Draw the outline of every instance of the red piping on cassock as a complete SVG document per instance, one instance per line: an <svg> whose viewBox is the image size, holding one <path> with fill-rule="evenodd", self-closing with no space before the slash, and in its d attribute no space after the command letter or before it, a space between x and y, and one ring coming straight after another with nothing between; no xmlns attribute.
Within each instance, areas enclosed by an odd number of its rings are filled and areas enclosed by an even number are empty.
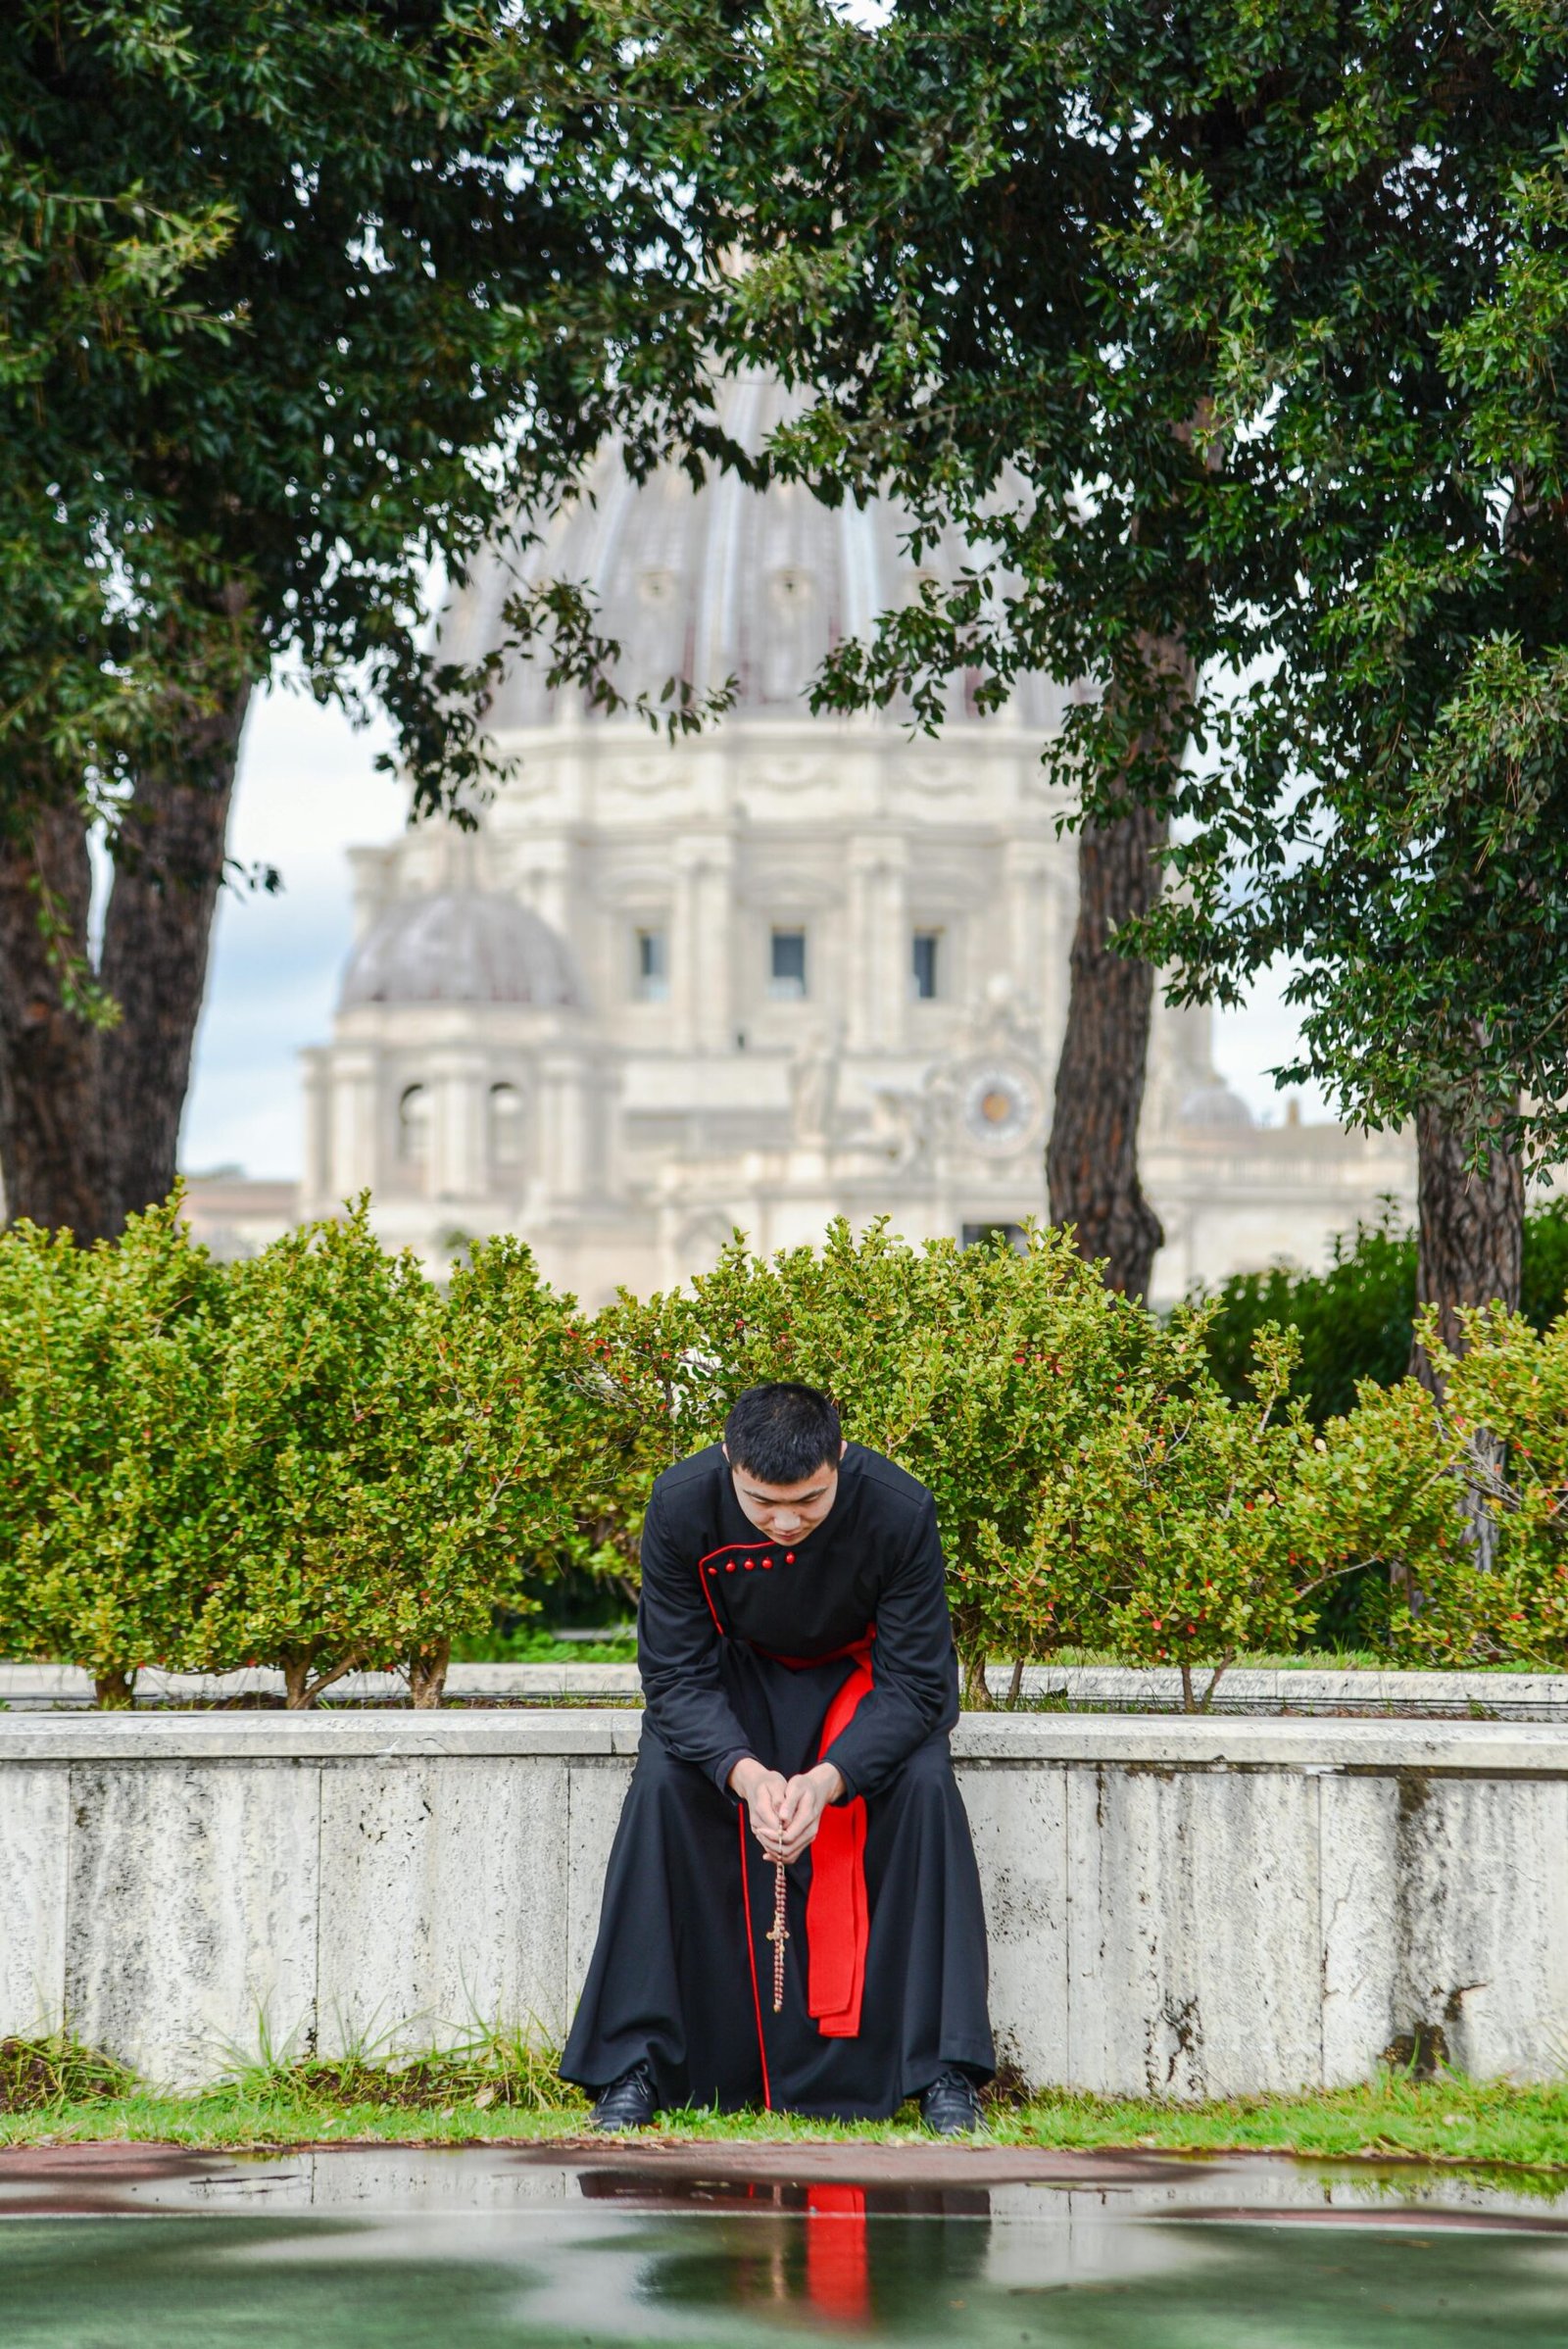
<svg viewBox="0 0 1568 2349"><path fill-rule="evenodd" d="M764 2110L771 2111L770 2084L767 2066L765 2038L755 1946L755 1933L748 1863L748 1815L746 1806L741 1805L738 1811L741 1893L746 1926L751 1982L762 2082Z"/></svg>

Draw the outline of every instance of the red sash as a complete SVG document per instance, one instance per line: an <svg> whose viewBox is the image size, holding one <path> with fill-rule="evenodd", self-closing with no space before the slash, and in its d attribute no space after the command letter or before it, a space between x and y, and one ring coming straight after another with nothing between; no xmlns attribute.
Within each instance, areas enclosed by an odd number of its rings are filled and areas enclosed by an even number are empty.
<svg viewBox="0 0 1568 2349"><path fill-rule="evenodd" d="M858 2036L868 1942L868 1908L864 1867L867 1813L863 1796L824 1808L811 1849L812 1871L807 1901L808 1966L808 2009L823 2036L849 2038ZM854 1658L854 1669L836 1693L824 1721L816 1759L821 1760L874 1686L870 1658L875 1627L868 1627L863 1637L836 1654ZM834 1658L800 1659L757 1649L793 1670Z"/></svg>

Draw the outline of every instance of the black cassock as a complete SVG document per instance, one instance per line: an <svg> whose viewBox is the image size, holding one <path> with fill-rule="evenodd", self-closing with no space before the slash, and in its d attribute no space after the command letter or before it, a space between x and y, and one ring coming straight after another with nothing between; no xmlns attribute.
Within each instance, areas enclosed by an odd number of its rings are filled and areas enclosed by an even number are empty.
<svg viewBox="0 0 1568 2349"><path fill-rule="evenodd" d="M983 2079L993 2071L984 1914L969 1831L947 1745L958 1709L958 1683L934 1504L927 1490L884 1457L850 1444L829 1517L796 1543L765 1541L741 1510L722 1449L712 1445L657 1480L644 1526L638 1638L645 1705L640 1752L610 1859L596 1949L561 2067L564 2078L597 2090L643 2058L651 2062L662 2105L767 2106L841 2118L884 2118L950 2065ZM745 1807L725 1787L734 1763L749 1753L788 1777L828 1758L845 1779L845 1799L825 1815L816 1842L788 1872L783 2011L773 2011L774 1869L752 1835Z"/></svg>

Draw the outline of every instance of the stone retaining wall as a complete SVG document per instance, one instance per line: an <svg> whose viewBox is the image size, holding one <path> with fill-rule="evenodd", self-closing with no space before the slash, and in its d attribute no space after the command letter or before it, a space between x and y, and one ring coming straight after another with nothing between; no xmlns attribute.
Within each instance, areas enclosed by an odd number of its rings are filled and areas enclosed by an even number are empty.
<svg viewBox="0 0 1568 2349"><path fill-rule="evenodd" d="M1533 1724L966 1715L954 1742L986 1887L999 2040L1032 2082L1190 2097L1343 2083L1368 2077L1391 2043L1419 2038L1476 2076L1550 2077L1568 2060L1568 1731ZM636 1711L0 1715L0 2034L60 2022L168 2085L195 2085L256 2051L261 2033L329 2054L357 2041L415 2045L452 2037L474 2016L563 2030L588 1960L604 1865L641 1723Z"/></svg>
<svg viewBox="0 0 1568 2349"><path fill-rule="evenodd" d="M1342 1669L1236 1666L1222 1677L1210 1710L1220 1713L1420 1714L1429 1717L1568 1721L1568 1675L1504 1671L1416 1671L1354 1667ZM638 1701L641 1684L635 1663L454 1663L447 1677L447 1700L455 1704L572 1701L590 1705ZM1021 1696L1029 1704L1049 1699L1072 1709L1183 1709L1180 1673L1170 1668L1029 1665L1022 1676ZM282 1674L264 1667L227 1674L180 1674L148 1667L138 1677L136 1694L141 1709L282 1698ZM89 1674L70 1666L0 1662L0 1707L91 1707L95 1694ZM407 1680L389 1671L349 1674L331 1686L323 1701L327 1707L407 1702ZM1013 1677L1008 1665L991 1665L987 1677L994 1697L1005 1702ZM1208 1675L1200 1669L1194 1678L1201 1698Z"/></svg>

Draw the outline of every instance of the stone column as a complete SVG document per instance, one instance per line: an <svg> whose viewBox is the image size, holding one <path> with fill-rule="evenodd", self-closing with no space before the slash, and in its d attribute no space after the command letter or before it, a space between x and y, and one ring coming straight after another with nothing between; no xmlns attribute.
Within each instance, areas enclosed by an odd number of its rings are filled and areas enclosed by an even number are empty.
<svg viewBox="0 0 1568 2349"><path fill-rule="evenodd" d="M695 1047L697 1028L697 999L694 981L699 916L696 871L677 848L672 880L668 939L669 974L669 1011L672 1042L677 1050L690 1052Z"/></svg>
<svg viewBox="0 0 1568 2349"><path fill-rule="evenodd" d="M327 1055L327 1189L331 1207L364 1189L387 1188L378 1124L379 1055L372 1048L337 1046Z"/></svg>
<svg viewBox="0 0 1568 2349"><path fill-rule="evenodd" d="M682 838L675 852L676 880L671 944L671 994L679 1049L725 1052L733 1047L735 1017L733 972L735 853L733 839L726 832Z"/></svg>
<svg viewBox="0 0 1568 2349"><path fill-rule="evenodd" d="M847 1047L853 1052L902 1050L906 1025L910 965L908 926L907 842L902 837L878 833L853 836L847 845L848 866L846 1010Z"/></svg>
<svg viewBox="0 0 1568 2349"><path fill-rule="evenodd" d="M906 837L886 838L878 878L878 980L873 1000L877 1007L878 1046L888 1052L903 1052L906 1043L912 981L912 950L908 895L909 845Z"/></svg>
<svg viewBox="0 0 1568 2349"><path fill-rule="evenodd" d="M1047 866L1041 898L1042 941L1041 945L1042 1035L1046 1053L1048 1082L1054 1076L1065 1023L1070 980L1070 945L1076 917L1075 893L1059 868L1054 870Z"/></svg>
<svg viewBox="0 0 1568 2349"><path fill-rule="evenodd" d="M1057 973L1048 966L1047 939L1049 879L1048 856L1043 844L1029 840L1010 842L1003 854L1004 881L1006 911L1006 936L1010 969L1021 992L1034 1003L1043 1007L1046 994L1057 984Z"/></svg>
<svg viewBox="0 0 1568 2349"><path fill-rule="evenodd" d="M486 1124L487 1065L482 1053L449 1049L431 1056L429 1080L433 1095L429 1191L432 1198L454 1199L480 1198L490 1192Z"/></svg>
<svg viewBox="0 0 1568 2349"><path fill-rule="evenodd" d="M874 1050L876 1024L874 1006L876 937L875 846L854 840L849 847L846 912L846 954L844 1003L846 1047L852 1053Z"/></svg>
<svg viewBox="0 0 1568 2349"><path fill-rule="evenodd" d="M596 1056L568 1044L546 1052L539 1063L539 1102L542 1165L546 1193L551 1206L567 1211L602 1198L606 1187L604 1130L612 1081Z"/></svg>
<svg viewBox="0 0 1568 2349"><path fill-rule="evenodd" d="M330 1177L327 1123L330 1101L330 1082L327 1066L328 1055L324 1048L315 1047L302 1051L302 1178L300 1192L300 1212L308 1218L327 1210L330 1202Z"/></svg>

